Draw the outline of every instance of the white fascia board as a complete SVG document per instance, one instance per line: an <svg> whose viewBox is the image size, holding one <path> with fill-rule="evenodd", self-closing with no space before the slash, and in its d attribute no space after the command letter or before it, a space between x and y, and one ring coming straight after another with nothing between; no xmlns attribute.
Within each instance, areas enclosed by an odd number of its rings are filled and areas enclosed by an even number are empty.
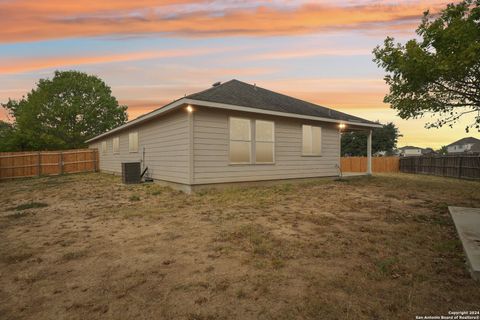
<svg viewBox="0 0 480 320"><path fill-rule="evenodd" d="M327 118L282 112L281 112L262 109L226 104L192 99L182 98L171 103L144 116L138 118L86 141L88 143L97 140L126 128L145 121L177 108L183 105L188 104L223 109L247 112L263 114L293 118L313 120L334 123L340 123L362 127L377 128L381 128L382 124L370 124L352 121L346 121Z"/></svg>
<svg viewBox="0 0 480 320"><path fill-rule="evenodd" d="M220 103L212 102L190 99L184 99L184 103L189 104L209 107L240 111L271 115L293 118L306 119L326 122L337 123L341 123L358 126L364 127L379 128L384 127L380 124L373 123L371 124L353 121L346 121L334 119L312 116L297 114L283 112L273 111L263 109L247 107L240 106Z"/></svg>

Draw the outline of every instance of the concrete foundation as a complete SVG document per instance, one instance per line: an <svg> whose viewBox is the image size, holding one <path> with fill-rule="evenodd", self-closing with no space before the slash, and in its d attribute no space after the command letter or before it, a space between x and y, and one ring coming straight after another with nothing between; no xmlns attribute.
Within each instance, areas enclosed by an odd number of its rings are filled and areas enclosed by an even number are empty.
<svg viewBox="0 0 480 320"><path fill-rule="evenodd" d="M299 178L288 179L268 180L224 183L206 184L201 184L191 185L156 179L154 179L154 182L160 185L170 187L175 190L179 190L188 194L201 191L210 190L222 190L230 188L236 188L266 186L271 186L285 184L292 184L307 183L324 180L331 180L338 179L340 176L329 176L325 177ZM341 177L345 179L368 175L365 173L346 173ZM121 175L121 173L103 170L100 172L117 175Z"/></svg>
<svg viewBox="0 0 480 320"><path fill-rule="evenodd" d="M480 281L480 208L454 207L449 207L449 211L451 215L463 246L467 259L468 268L472 276L475 280Z"/></svg>

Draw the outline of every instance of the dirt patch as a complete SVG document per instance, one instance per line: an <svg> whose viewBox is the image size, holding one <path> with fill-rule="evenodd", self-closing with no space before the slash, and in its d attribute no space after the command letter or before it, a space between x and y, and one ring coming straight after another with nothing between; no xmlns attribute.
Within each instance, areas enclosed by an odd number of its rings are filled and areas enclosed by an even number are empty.
<svg viewBox="0 0 480 320"><path fill-rule="evenodd" d="M0 212L0 318L5 319L105 319L157 318L171 319L410 319L419 314L437 315L452 310L478 310L480 291L465 269L463 253L447 210L447 205L480 207L480 183L435 177L407 175L385 175L355 178L345 181L319 181L306 184L210 191L189 195L153 184L123 185L118 177L101 174L80 174L0 183L0 208L8 208Z"/></svg>

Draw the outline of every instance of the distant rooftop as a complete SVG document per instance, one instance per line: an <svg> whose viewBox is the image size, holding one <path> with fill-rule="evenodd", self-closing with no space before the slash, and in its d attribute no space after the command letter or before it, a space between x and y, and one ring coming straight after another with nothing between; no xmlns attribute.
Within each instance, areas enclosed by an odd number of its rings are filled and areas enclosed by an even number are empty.
<svg viewBox="0 0 480 320"><path fill-rule="evenodd" d="M401 150L410 149L418 149L423 150L423 148L412 146L405 146L403 147L397 148Z"/></svg>
<svg viewBox="0 0 480 320"><path fill-rule="evenodd" d="M480 143L480 139L479 139L472 137L467 137L456 141L446 146L448 147L456 145L460 145L471 144Z"/></svg>

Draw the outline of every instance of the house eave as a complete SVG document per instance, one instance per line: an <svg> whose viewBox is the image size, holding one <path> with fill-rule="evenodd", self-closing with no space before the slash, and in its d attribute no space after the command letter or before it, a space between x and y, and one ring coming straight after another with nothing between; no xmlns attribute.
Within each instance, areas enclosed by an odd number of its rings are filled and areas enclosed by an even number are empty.
<svg viewBox="0 0 480 320"><path fill-rule="evenodd" d="M270 115L292 118L313 120L318 121L350 125L359 127L374 128L381 128L382 124L372 123L368 123L353 121L346 121L335 119L320 117L297 114L274 111L264 109L241 106L193 99L186 98L182 98L169 104L146 115L138 118L86 141L87 144L132 126L139 124L161 115L169 111L172 111L184 105L194 105L215 108L247 112Z"/></svg>
<svg viewBox="0 0 480 320"><path fill-rule="evenodd" d="M326 122L351 125L363 127L376 128L380 128L383 126L381 124L373 123L366 123L354 121L346 121L335 119L313 116L274 111L264 109L247 107L242 106L219 103L207 101L189 99L185 99L186 104L196 105L209 107L239 111L271 115L293 118L306 119L319 121Z"/></svg>

